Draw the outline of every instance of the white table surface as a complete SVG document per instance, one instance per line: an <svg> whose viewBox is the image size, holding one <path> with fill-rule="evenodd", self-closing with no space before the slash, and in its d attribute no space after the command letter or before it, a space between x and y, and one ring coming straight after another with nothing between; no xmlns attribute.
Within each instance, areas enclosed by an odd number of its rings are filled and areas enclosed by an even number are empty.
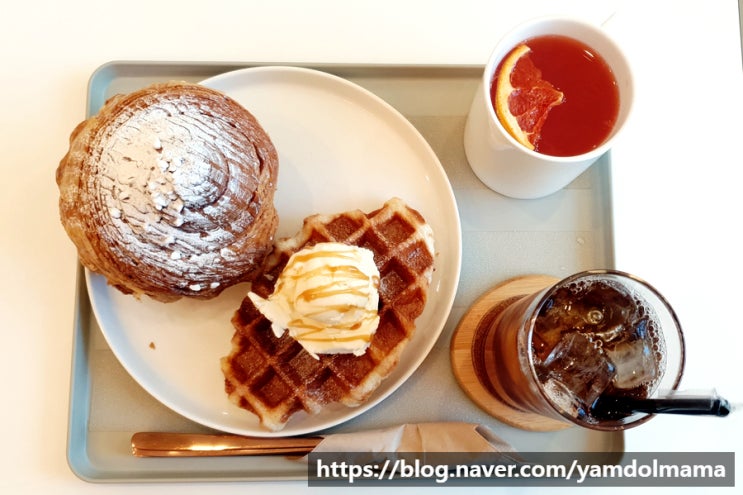
<svg viewBox="0 0 743 495"><path fill-rule="evenodd" d="M635 70L637 94L633 118L613 152L617 267L643 276L665 293L677 309L687 332L688 362L683 388L702 389L715 387L732 401L743 402L739 363L743 329L736 312L741 306L741 154L738 147L743 137L743 84L738 4L735 0L691 1L652 0L636 1L407 1L393 0L233 1L190 2L137 0L115 3L74 0L63 2L26 0L4 4L0 32L0 127L1 173L0 188L0 329L3 337L0 364L4 397L0 424L4 428L0 462L1 493L181 493L290 493L311 491L304 482L136 485L101 485L82 482L69 470L65 459L76 254L58 221L55 169L66 149L69 132L84 117L86 85L92 71L109 60L196 60L317 63L484 64L493 44L506 29L533 16L556 13L574 15L599 23L623 46ZM627 451L736 451L738 476L741 474L743 411L726 418L659 417L626 435ZM540 493L545 489L525 488L523 492Z"/></svg>

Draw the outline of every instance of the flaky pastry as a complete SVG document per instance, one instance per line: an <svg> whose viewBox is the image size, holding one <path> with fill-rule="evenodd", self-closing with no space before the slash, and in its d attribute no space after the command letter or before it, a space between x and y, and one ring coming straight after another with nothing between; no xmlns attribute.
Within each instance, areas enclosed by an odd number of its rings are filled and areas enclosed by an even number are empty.
<svg viewBox="0 0 743 495"><path fill-rule="evenodd" d="M251 113L226 95L200 85L181 82L170 82L151 85L127 95L118 95L107 101L98 114L80 123L71 134L69 151L60 162L56 175L60 193L60 215L63 226L78 249L80 262L89 269L105 276L110 284L127 294L146 295L161 301L171 301L181 297L212 298L229 286L252 279L256 275L272 245L278 219L273 202L278 170L278 156L269 136Z"/></svg>

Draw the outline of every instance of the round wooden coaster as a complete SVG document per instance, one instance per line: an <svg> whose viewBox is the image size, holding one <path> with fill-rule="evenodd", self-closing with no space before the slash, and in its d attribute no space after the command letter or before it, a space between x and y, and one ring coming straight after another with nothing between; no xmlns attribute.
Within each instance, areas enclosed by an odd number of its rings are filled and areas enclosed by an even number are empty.
<svg viewBox="0 0 743 495"><path fill-rule="evenodd" d="M474 303L460 321L451 340L450 351L453 372L461 387L473 401L490 415L511 426L530 431L554 431L570 427L570 423L515 409L502 402L490 392L478 377L478 370L482 365L482 347L485 339L484 330L488 328L497 315L514 300L533 293L555 283L558 279L544 275L530 275L510 279L496 286L487 292Z"/></svg>

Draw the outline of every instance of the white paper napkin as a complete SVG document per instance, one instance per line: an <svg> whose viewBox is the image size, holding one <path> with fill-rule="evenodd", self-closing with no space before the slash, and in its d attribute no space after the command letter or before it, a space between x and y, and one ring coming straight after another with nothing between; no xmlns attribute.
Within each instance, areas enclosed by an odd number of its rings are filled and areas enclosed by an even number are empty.
<svg viewBox="0 0 743 495"><path fill-rule="evenodd" d="M470 452L474 453L491 452L515 452L512 446L482 425L459 422L433 422L429 423L404 424L382 429L348 433L329 434L313 449L313 453L336 452L419 452L423 453ZM306 462L308 455L300 459Z"/></svg>

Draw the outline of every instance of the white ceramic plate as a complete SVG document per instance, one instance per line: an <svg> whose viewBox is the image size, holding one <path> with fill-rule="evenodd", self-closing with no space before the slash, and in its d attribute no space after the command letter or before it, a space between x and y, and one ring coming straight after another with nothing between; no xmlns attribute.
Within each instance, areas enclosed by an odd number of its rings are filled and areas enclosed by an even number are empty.
<svg viewBox="0 0 743 495"><path fill-rule="evenodd" d="M228 353L233 330L230 320L248 288L245 284L228 289L212 301L183 300L166 304L126 296L108 286L104 278L88 272L87 281L93 309L107 342L127 371L155 398L182 415L205 426L238 434L258 436L283 436L304 434L328 428L360 415L392 393L416 370L436 341L448 317L457 288L461 262L461 233L457 208L448 178L430 146L411 124L387 103L351 82L326 73L294 67L258 67L226 73L207 80L202 84L225 92L251 111L270 135L279 153L280 169L275 201L280 217L278 236L291 236L299 230L304 218L313 213L334 213L357 208L367 211L380 207L389 197L398 196L422 213L434 230L436 247L435 268L427 306L417 321L417 330L403 354L397 367L365 404L356 408L334 405L316 415L296 414L281 432L273 433L263 429L254 415L231 404L224 391L219 359Z"/></svg>

